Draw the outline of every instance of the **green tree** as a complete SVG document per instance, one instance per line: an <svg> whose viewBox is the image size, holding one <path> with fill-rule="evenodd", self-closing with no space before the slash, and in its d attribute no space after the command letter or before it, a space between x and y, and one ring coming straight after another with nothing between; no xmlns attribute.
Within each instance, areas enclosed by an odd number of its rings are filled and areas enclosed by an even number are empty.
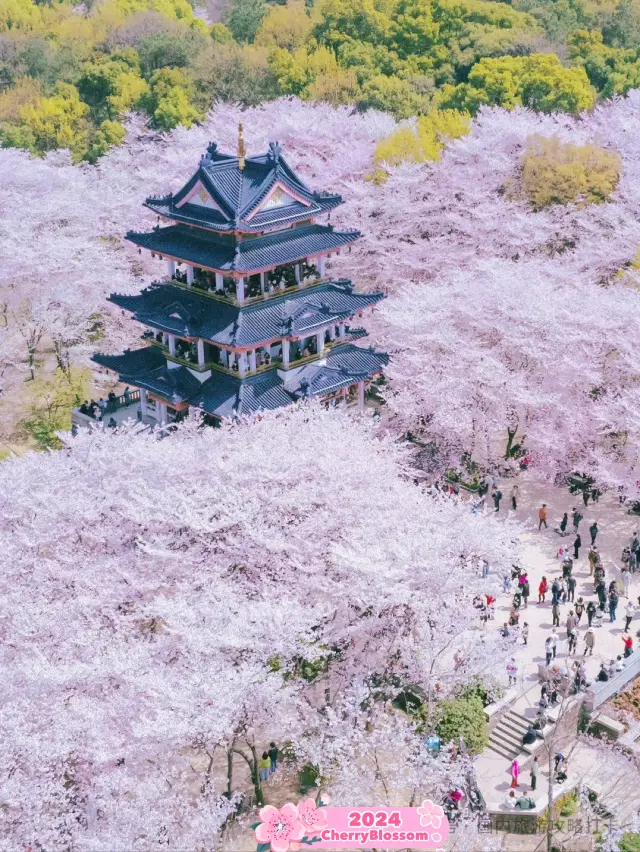
<svg viewBox="0 0 640 852"><path fill-rule="evenodd" d="M5 144L28 148L35 154L42 155L48 151L66 147L71 151L74 161L80 161L87 149L90 130L90 125L87 118L90 108L79 99L78 89L70 84L58 83L51 97L42 98L35 103L29 103L20 109L18 125L3 130L3 140Z"/></svg>
<svg viewBox="0 0 640 852"><path fill-rule="evenodd" d="M71 427L71 410L88 397L90 374L88 370L76 370L71 372L70 376L58 369L52 378L37 378L28 385L27 414L21 424L24 431L42 449L59 449L62 445L56 433L62 431L69 431Z"/></svg>
<svg viewBox="0 0 640 852"><path fill-rule="evenodd" d="M430 98L419 93L407 80L381 75L377 75L363 84L359 101L359 107L378 109L390 112L396 117L402 119L419 113L428 111L430 104Z"/></svg>
<svg viewBox="0 0 640 852"><path fill-rule="evenodd" d="M571 55L574 61L583 67L590 81L602 97L611 97L615 94L625 94L629 89L640 87L640 49L633 50L606 46L603 42L603 37L600 32L579 30L570 38Z"/></svg>
<svg viewBox="0 0 640 852"><path fill-rule="evenodd" d="M562 143L557 137L547 138L537 135L529 138L526 151L522 158L522 189L535 210L554 204L563 204L574 202L581 204L597 203L605 201L615 189L619 180L622 164L620 156L615 152L593 146L576 146Z"/></svg>
<svg viewBox="0 0 640 852"><path fill-rule="evenodd" d="M640 852L640 834L632 832L625 832L618 843L618 848L619 852Z"/></svg>
<svg viewBox="0 0 640 852"><path fill-rule="evenodd" d="M125 127L120 123L115 121L105 120L99 125L94 134L89 149L85 155L85 159L90 162L94 163L105 153L111 148L122 144L126 135Z"/></svg>
<svg viewBox="0 0 640 852"><path fill-rule="evenodd" d="M456 741L462 736L470 754L478 754L488 745L488 726L482 702L479 697L459 697L441 702L437 708L439 720L436 726L437 735L445 742Z"/></svg>
<svg viewBox="0 0 640 852"><path fill-rule="evenodd" d="M637 50L640 43L640 0L620 0L611 19L603 28L603 36L606 44L615 47L628 48Z"/></svg>
<svg viewBox="0 0 640 852"><path fill-rule="evenodd" d="M195 92L193 84L186 72L180 69L163 68L154 73L149 82L150 91L144 100L145 107L152 119L153 126L161 130L170 130L180 124L188 127L203 117L192 101Z"/></svg>
<svg viewBox="0 0 640 852"><path fill-rule="evenodd" d="M506 57L481 60L472 68L467 82L454 87L444 86L439 96L440 106L476 113L481 105L495 105L510 109L518 105L523 105L542 112L560 111L574 113L591 108L597 95L582 67L565 68L555 54L535 54L527 57Z"/></svg>
<svg viewBox="0 0 640 852"><path fill-rule="evenodd" d="M435 161L439 159L447 140L461 137L469 132L471 119L468 114L450 110L434 110L425 116L420 116L415 130L408 126L400 127L389 136L381 140L377 145L374 156L374 164L397 165L404 162L414 162Z"/></svg>
<svg viewBox="0 0 640 852"><path fill-rule="evenodd" d="M299 0L289 0L286 6L272 6L261 26L255 40L256 44L267 47L276 47L288 50L293 52L307 43L309 39L313 25L312 21L306 10L304 3Z"/></svg>
<svg viewBox="0 0 640 852"><path fill-rule="evenodd" d="M268 10L264 0L232 0L228 9L226 20L226 24L235 39L241 42L253 43L260 28L267 14Z"/></svg>
<svg viewBox="0 0 640 852"><path fill-rule="evenodd" d="M385 4L383 0L379 2L372 0L325 0L320 4L319 11L321 19L313 32L319 42L327 45L336 51L342 44L355 41L362 41L373 45L387 44L392 33L392 22L390 14L393 8L391 2Z"/></svg>

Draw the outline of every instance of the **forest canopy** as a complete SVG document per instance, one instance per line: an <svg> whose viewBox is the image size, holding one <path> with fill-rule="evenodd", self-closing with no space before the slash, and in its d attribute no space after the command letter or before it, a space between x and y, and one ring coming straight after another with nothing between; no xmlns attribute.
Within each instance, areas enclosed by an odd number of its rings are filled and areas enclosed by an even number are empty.
<svg viewBox="0 0 640 852"><path fill-rule="evenodd" d="M474 115L482 105L527 106L537 111L577 113L592 107L598 98L608 98L640 85L640 0L621 0L607 5L578 0L514 0L510 3L468 0L291 0L285 5L257 0L231 0L221 21L207 25L186 0L100 0L77 5L71 0L5 0L0 11L0 139L5 146L22 147L37 155L66 146L76 160L96 161L106 150L124 141L124 119L129 112L143 113L152 128L163 131L201 121L216 101L253 105L285 95L388 111L398 118L429 115L441 109Z"/></svg>

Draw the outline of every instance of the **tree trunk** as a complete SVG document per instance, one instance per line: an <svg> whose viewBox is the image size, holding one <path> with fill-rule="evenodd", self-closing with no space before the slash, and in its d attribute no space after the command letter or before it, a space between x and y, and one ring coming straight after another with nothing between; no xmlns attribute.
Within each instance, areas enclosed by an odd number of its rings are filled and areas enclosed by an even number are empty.
<svg viewBox="0 0 640 852"><path fill-rule="evenodd" d="M232 789L233 782L233 753L230 748L227 752L227 795L230 799L232 794L233 788Z"/></svg>
<svg viewBox="0 0 640 852"><path fill-rule="evenodd" d="M256 798L256 804L260 807L264 805L264 800L259 771L259 763L256 752L255 745L249 743L249 747L251 751L253 760L252 773L252 777Z"/></svg>
<svg viewBox="0 0 640 852"><path fill-rule="evenodd" d="M515 436L518 430L517 426L513 429L507 428L508 438L504 457L506 461L509 459Z"/></svg>

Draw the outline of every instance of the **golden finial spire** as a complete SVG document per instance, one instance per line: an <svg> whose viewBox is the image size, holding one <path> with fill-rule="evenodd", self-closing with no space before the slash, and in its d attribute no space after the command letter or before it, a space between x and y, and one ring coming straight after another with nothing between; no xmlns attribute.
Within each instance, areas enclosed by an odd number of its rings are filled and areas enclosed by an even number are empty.
<svg viewBox="0 0 640 852"><path fill-rule="evenodd" d="M240 170L243 170L245 166L246 148L244 138L243 129L243 125L241 121L238 126L238 147L237 149L239 162L239 166Z"/></svg>

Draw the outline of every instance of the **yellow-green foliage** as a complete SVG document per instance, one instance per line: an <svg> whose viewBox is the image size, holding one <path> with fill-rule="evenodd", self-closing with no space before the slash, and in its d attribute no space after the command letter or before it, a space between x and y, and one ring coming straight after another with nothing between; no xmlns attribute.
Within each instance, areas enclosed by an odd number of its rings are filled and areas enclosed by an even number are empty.
<svg viewBox="0 0 640 852"><path fill-rule="evenodd" d="M438 160L448 139L458 138L469 132L471 119L468 114L450 110L435 110L429 114L418 119L416 130L408 126L401 127L389 136L380 141L375 149L374 164L397 165L404 162L421 162Z"/></svg>
<svg viewBox="0 0 640 852"><path fill-rule="evenodd" d="M72 370L69 375L58 368L52 378L37 378L28 384L27 415L22 424L25 433L33 439L40 448L59 448L61 444L55 432L69 431L71 427L71 410L87 398L91 375L87 369Z"/></svg>
<svg viewBox="0 0 640 852"><path fill-rule="evenodd" d="M273 5L256 36L255 43L266 47L277 47L292 51L302 47L309 39L313 25L313 21L307 12L304 3L299 0L289 0L286 6Z"/></svg>
<svg viewBox="0 0 640 852"><path fill-rule="evenodd" d="M581 204L604 202L617 186L621 169L621 158L617 153L593 146L575 146L563 143L557 137L547 138L536 135L529 138L526 151L522 158L522 189L535 210L554 204L576 203Z"/></svg>

